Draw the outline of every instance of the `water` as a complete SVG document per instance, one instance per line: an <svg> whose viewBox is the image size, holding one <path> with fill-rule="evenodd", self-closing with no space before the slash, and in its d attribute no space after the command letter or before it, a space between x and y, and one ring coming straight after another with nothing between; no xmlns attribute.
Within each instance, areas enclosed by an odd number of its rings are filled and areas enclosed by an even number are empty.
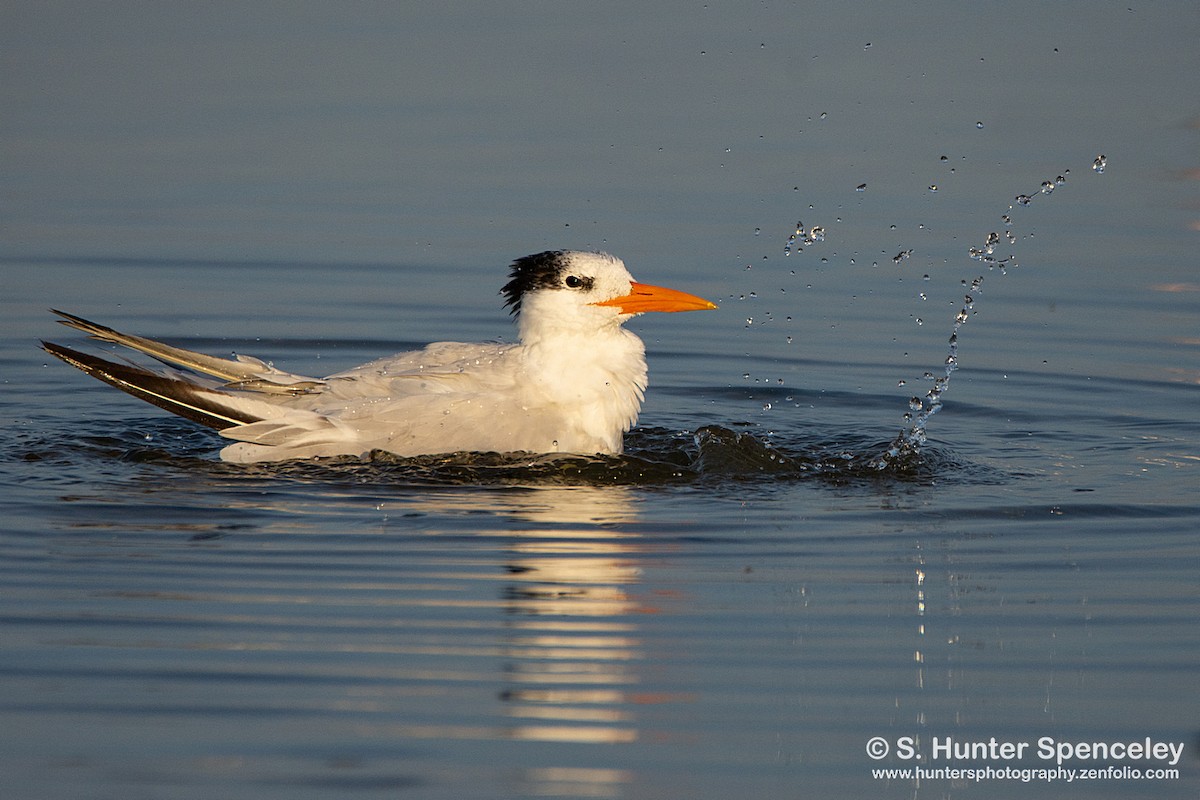
<svg viewBox="0 0 1200 800"><path fill-rule="evenodd" d="M958 368L958 343L960 330L975 312L975 302L985 280L985 275L978 275L968 284L964 278L961 282L967 289L963 302L953 320L942 376L927 371L923 376L933 384L923 397L912 397L909 402L909 413L904 414L904 421L908 427L899 434L885 453L873 462L877 469L885 469L901 460L919 457L921 448L927 440L926 430L931 417L943 408L942 394L949 389L952 375ZM1013 254L997 258L996 250L1001 238L999 232L988 233L983 246L969 248L969 257L982 263L990 271L995 270L1004 275L1007 267L1016 265ZM1008 212L1001 216L1005 229L1005 238L1010 245L1015 245L1019 239L1012 230L1013 224L1011 213L1014 207L1009 205ZM1060 174L1055 180L1042 181L1041 193L1048 196L1057 186L1066 182L1066 178ZM1020 194L1013 201L1020 206L1028 206L1033 201L1029 195ZM1102 154L1092 163L1096 173L1102 173L1106 158ZM908 249L893 259L898 263L912 254ZM925 301L928 295L921 293L920 298Z"/></svg>
<svg viewBox="0 0 1200 800"><path fill-rule="evenodd" d="M102 13L41 5L5 11L0 323L0 796L7 798L646 797L1195 797L1200 710L1196 697L1200 436L1195 245L1195 11L1189 6L980 10L936 3L874 27L855 8L728 7L412 12L262 6L240 19L114 5ZM512 338L498 291L511 258L551 247L611 248L639 278L712 297L720 311L634 320L649 349L651 388L625 457L369 459L236 467L215 459L223 440L89 379L36 349L38 338L80 343L45 311L51 306L200 351L257 355L293 372L324 374L432 340ZM876 767L1055 768L1035 753L1043 736L1057 743L1183 742L1182 759L1072 758L1062 766L1180 770L1162 781L873 776ZM934 741L1029 743L1025 758L934 759Z"/></svg>

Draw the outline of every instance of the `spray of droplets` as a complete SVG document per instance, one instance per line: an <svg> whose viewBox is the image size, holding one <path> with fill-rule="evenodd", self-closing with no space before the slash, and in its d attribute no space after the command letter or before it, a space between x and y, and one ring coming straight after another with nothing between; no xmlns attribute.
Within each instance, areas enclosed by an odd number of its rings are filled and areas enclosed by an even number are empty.
<svg viewBox="0 0 1200 800"><path fill-rule="evenodd" d="M784 255L789 256L794 252L801 252L805 247L824 240L825 236L825 229L817 224L807 229L802 221L798 221L794 232L789 237L784 249Z"/></svg>
<svg viewBox="0 0 1200 800"><path fill-rule="evenodd" d="M924 396L914 396L909 401L909 410L904 415L905 427L892 442L886 452L873 462L874 467L881 470L916 455L926 440L926 431L929 419L943 407L942 397L949 387L952 374L959 368L958 347L959 331L975 311L975 304L986 275L980 274L969 282L962 280L966 290L962 304L955 316L948 342L948 349L942 373L926 372L924 378L933 384ZM996 252L1003 238L1010 246L1016 242L1011 213L1015 208L1029 206L1037 195L1048 196L1068 179L1069 170L1054 179L1043 181L1038 192L1018 195L1002 218L1004 233L990 232L981 246L971 247L968 252L970 258L983 264L989 271L997 270L1003 275L1009 267L1016 267L1012 254L1000 258ZM1099 155L1091 166L1096 173L1102 173L1107 165L1106 156Z"/></svg>

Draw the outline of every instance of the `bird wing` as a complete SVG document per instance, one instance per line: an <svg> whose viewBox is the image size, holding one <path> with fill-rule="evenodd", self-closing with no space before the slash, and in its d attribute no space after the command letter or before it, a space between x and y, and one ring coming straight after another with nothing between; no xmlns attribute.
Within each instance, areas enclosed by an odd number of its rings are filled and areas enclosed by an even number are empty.
<svg viewBox="0 0 1200 800"><path fill-rule="evenodd" d="M574 408L558 407L526 387L522 347L514 344L436 343L415 351L389 356L322 379L290 374L254 358L221 359L119 331L58 311L62 323L99 340L119 344L162 362L167 368L154 370L138 364L111 360L44 341L46 351L120 390L174 413L213 428L233 442L222 450L224 460L241 462L361 454L380 448L402 455L467 450L526 450L544 452L560 449L557 437L572 429ZM599 441L576 444L576 449L600 451L613 445Z"/></svg>
<svg viewBox="0 0 1200 800"><path fill-rule="evenodd" d="M364 380L423 377L441 381L457 374L472 374L479 378L510 358L516 346L512 344L484 343L435 342L421 349L387 356L340 373L329 376L326 380L332 382L345 379ZM493 374L492 381L497 379Z"/></svg>
<svg viewBox="0 0 1200 800"><path fill-rule="evenodd" d="M496 425L513 399L512 389L519 379L519 370L514 367L516 345L448 343L442 342L414 351L383 358L326 378L320 392L290 399L289 406L308 411L224 429L220 435L238 442L223 449L221 457L231 461L274 460L338 454L360 455L374 449L386 449L402 455L474 449L506 449L501 438L490 448L478 429Z"/></svg>
<svg viewBox="0 0 1200 800"><path fill-rule="evenodd" d="M447 419L458 419L451 410L474 406L471 419L481 426L487 424L489 399L512 388L518 377L512 344L437 343L416 351L386 357L323 379L291 374L247 355L225 360L120 331L57 310L61 323L98 340L117 344L152 357L166 366L156 370L136 363L109 359L45 341L44 350L88 374L145 401L215 429L236 442L222 453L227 460L250 461L341 454L359 454L395 441L402 449L433 447L426 439L440 430L450 449L457 449L460 431L446 435Z"/></svg>

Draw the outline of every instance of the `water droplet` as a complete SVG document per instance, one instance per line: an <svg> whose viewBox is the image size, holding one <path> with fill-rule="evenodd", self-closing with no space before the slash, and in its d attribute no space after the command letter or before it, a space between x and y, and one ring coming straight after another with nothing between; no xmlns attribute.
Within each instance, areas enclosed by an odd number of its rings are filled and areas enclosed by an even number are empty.
<svg viewBox="0 0 1200 800"><path fill-rule="evenodd" d="M866 183L862 183L856 187L856 191L860 192L864 192L866 188L867 184Z"/></svg>
<svg viewBox="0 0 1200 800"><path fill-rule="evenodd" d="M1049 194L1056 188L1056 184L1052 181L1044 181L1041 185L1041 190L1043 194Z"/></svg>
<svg viewBox="0 0 1200 800"><path fill-rule="evenodd" d="M938 186L935 184L931 184L928 188L931 193L934 193L938 191Z"/></svg>
<svg viewBox="0 0 1200 800"><path fill-rule="evenodd" d="M927 298L927 294L924 292L919 292L918 295L919 299L923 301L928 299Z"/></svg>
<svg viewBox="0 0 1200 800"><path fill-rule="evenodd" d="M1107 160L1105 155L1098 155L1095 159L1092 166L1094 171L1099 174L1103 173L1107 164Z"/></svg>
<svg viewBox="0 0 1200 800"><path fill-rule="evenodd" d="M1016 203L1023 206L1028 206L1031 202L1032 198L1026 195L1023 194L1016 196L1015 201Z"/></svg>
<svg viewBox="0 0 1200 800"><path fill-rule="evenodd" d="M763 409L764 411L768 411L772 409L772 405L769 401L763 405Z"/></svg>
<svg viewBox="0 0 1200 800"><path fill-rule="evenodd" d="M985 124L981 121L977 121L976 124L976 128L979 129L983 129Z"/></svg>
<svg viewBox="0 0 1200 800"><path fill-rule="evenodd" d="M756 236L760 235L761 231L761 228L757 227L754 230L754 235Z"/></svg>
<svg viewBox="0 0 1200 800"><path fill-rule="evenodd" d="M919 317L915 319L917 326L922 326L923 324L923 319Z"/></svg>

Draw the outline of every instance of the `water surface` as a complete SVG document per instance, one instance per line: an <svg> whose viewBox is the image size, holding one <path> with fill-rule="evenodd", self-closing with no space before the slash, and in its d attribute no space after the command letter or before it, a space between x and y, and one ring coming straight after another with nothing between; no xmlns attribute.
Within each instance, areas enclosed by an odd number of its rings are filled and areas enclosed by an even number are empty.
<svg viewBox="0 0 1200 800"><path fill-rule="evenodd" d="M1195 260L1196 14L1189 4L967 10L943 3L898 18L831 7L665 5L662 11L459 7L437 13L260 6L234 20L214 11L36 5L5 11L1 316L0 795L10 798L643 797L1191 797L1196 794L1200 420ZM294 372L324 374L432 340L512 338L497 292L509 259L548 247L611 248L641 278L714 298L720 311L634 320L649 349L652 389L624 457L388 457L251 467L218 462L219 438L92 381L36 349L38 338L80 343L45 312L51 306L197 350L258 355ZM1186 743L1177 779L1076 782L873 778L871 769L913 767L894 748L908 736L929 756L933 739L1028 741ZM965 295L951 380L918 448L880 464L939 375ZM959 767L1049 766L1034 758L953 761ZM969 255L997 232L1004 270ZM784 254L797 222L826 236ZM892 748L877 762L865 750L874 736ZM1166 766L1103 759L1066 766Z"/></svg>

